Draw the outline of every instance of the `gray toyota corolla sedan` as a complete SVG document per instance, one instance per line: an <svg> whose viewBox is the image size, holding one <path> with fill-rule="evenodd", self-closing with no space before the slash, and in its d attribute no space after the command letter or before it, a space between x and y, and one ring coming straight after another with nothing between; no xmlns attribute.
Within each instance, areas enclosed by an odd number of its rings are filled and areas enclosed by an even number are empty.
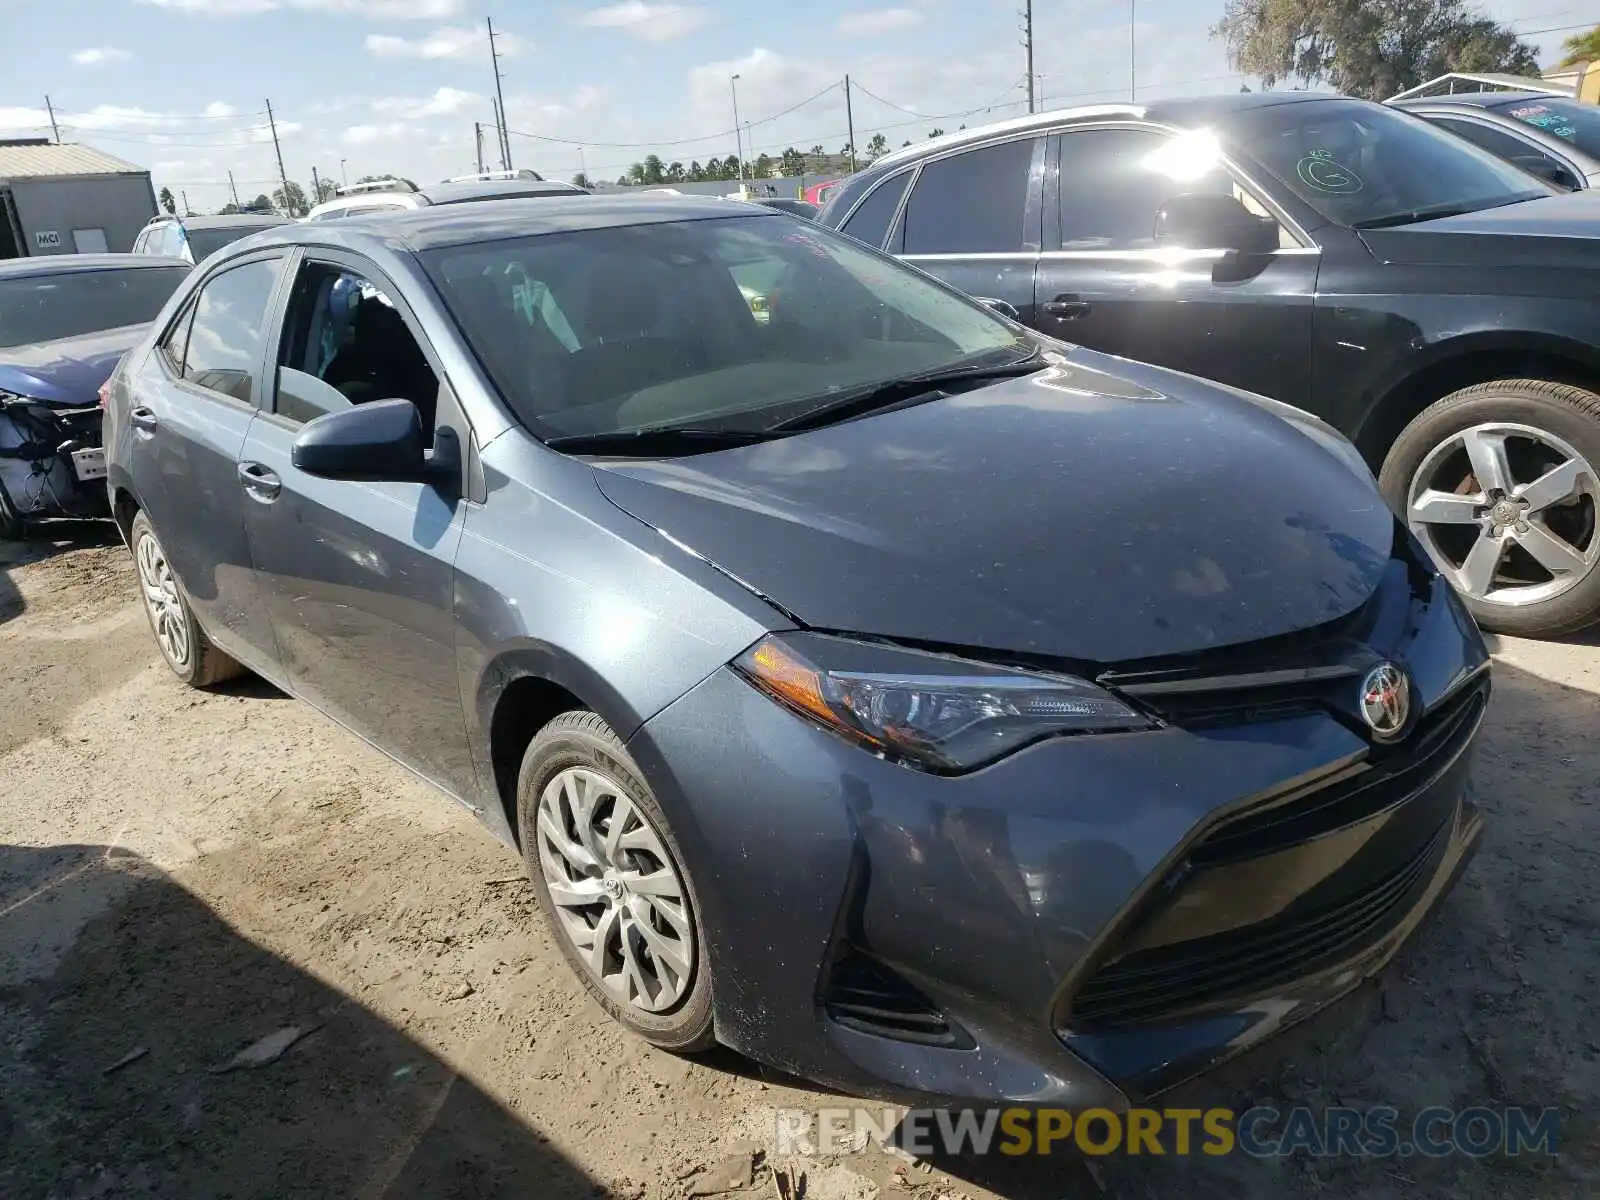
<svg viewBox="0 0 1600 1200"><path fill-rule="evenodd" d="M107 419L110 488L162 655L183 681L205 686L246 667L303 699L439 786L522 854L558 944L596 1001L643 1038L682 1052L721 1042L778 1067L859 1092L936 1101L1119 1105L1162 1088L1299 1020L1378 970L1447 890L1481 832L1465 779L1490 680L1474 622L1385 504L1351 445L1303 413L1185 376L1054 343L843 235L758 207L676 197L507 202L279 228L234 244L199 268L112 378Z"/></svg>

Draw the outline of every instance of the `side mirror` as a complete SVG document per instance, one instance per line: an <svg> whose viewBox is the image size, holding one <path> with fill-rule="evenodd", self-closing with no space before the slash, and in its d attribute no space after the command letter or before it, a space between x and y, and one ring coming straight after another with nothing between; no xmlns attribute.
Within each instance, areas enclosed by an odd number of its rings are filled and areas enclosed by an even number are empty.
<svg viewBox="0 0 1600 1200"><path fill-rule="evenodd" d="M978 302L1003 317L1012 321L1020 322L1020 313L1015 306L1003 300L990 297L974 297Z"/></svg>
<svg viewBox="0 0 1600 1200"><path fill-rule="evenodd" d="M1244 255L1265 255L1277 250L1280 244L1280 226L1274 218L1254 215L1235 196L1212 193L1186 193L1171 198L1158 210L1153 238L1158 246L1205 250L1223 250Z"/></svg>
<svg viewBox="0 0 1600 1200"><path fill-rule="evenodd" d="M421 482L435 478L437 471L427 455L419 411L413 401L389 398L326 414L307 423L291 445L291 461L296 468L308 474L328 479L362 481Z"/></svg>

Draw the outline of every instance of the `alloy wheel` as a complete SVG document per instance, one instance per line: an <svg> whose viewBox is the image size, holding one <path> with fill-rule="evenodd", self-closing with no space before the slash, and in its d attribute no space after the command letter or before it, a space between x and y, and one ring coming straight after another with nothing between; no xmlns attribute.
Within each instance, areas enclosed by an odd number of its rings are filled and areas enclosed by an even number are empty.
<svg viewBox="0 0 1600 1200"><path fill-rule="evenodd" d="M188 622L176 581L160 545L153 535L147 533L140 538L135 556L145 605L162 651L173 667L181 670L189 664L191 649Z"/></svg>
<svg viewBox="0 0 1600 1200"><path fill-rule="evenodd" d="M622 787L602 773L586 767L568 767L552 778L541 792L537 813L538 857L555 915L587 969L615 1000L646 1013L663 1013L677 1004L693 986L696 950L687 891L658 832Z"/></svg>
<svg viewBox="0 0 1600 1200"><path fill-rule="evenodd" d="M1593 465L1567 442L1549 432L1521 424L1489 423L1458 431L1429 452L1414 475L1407 493L1406 521L1459 592L1481 602L1521 607L1551 600L1581 583L1600 563L1600 483Z"/></svg>

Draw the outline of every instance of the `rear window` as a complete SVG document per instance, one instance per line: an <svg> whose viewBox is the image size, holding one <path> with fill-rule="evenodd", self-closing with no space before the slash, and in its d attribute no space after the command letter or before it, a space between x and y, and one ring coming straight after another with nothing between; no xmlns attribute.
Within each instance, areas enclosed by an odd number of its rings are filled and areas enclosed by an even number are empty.
<svg viewBox="0 0 1600 1200"><path fill-rule="evenodd" d="M1540 129L1573 145L1588 156L1600 158L1600 107L1555 97L1542 97L1537 100L1518 101L1501 107L1499 111L1529 126Z"/></svg>
<svg viewBox="0 0 1600 1200"><path fill-rule="evenodd" d="M152 267L58 273L0 280L0 347L12 347L68 337L152 321L188 274L186 267Z"/></svg>
<svg viewBox="0 0 1600 1200"><path fill-rule="evenodd" d="M246 225L209 229L186 229L187 240L194 262L198 263L219 249L254 233L274 227L278 222L256 225Z"/></svg>
<svg viewBox="0 0 1600 1200"><path fill-rule="evenodd" d="M874 247L882 247L911 177L910 171L906 170L879 185L855 210L841 228L843 232Z"/></svg>

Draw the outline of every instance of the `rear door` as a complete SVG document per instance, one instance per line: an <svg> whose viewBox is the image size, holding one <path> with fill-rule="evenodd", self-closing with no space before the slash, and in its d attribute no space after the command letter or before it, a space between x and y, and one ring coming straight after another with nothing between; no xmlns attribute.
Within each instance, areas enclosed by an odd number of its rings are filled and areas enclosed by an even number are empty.
<svg viewBox="0 0 1600 1200"><path fill-rule="evenodd" d="M201 624L218 647L246 664L270 672L275 652L270 623L255 585L244 521L245 503L237 475L239 456L263 393L263 329L281 279L283 256L261 253L211 273L158 338L155 348L130 378L126 418L118 424L112 456L127 466L137 499L148 516Z"/></svg>
<svg viewBox="0 0 1600 1200"><path fill-rule="evenodd" d="M1041 186L1048 138L1035 135L1021 135L970 149L962 149L922 163L888 241L889 251L975 297L1005 301L1016 309L1024 323L1035 323L1035 271L1039 262L1042 235Z"/></svg>
<svg viewBox="0 0 1600 1200"><path fill-rule="evenodd" d="M243 449L240 476L254 561L290 684L308 701L459 797L472 796L477 782L468 750L455 650L454 567L467 503L456 489L423 483L334 481L302 473L291 462L292 443L305 423L327 413L374 400L402 398L416 402L431 439L453 437L464 449L472 435L415 320L392 283L364 259L316 250L301 260L275 326L276 381Z"/></svg>
<svg viewBox="0 0 1600 1200"><path fill-rule="evenodd" d="M1041 331L1094 349L1167 366L1302 406L1310 395L1312 311L1320 252L1255 187L1197 141L1144 125L1110 124L1061 132L1046 172L1044 195L1044 250L1040 260L1035 324ZM1278 216L1283 229L1277 253L1247 260L1210 248L1157 248L1153 239L1157 212L1174 195L1194 192L1231 193L1257 214Z"/></svg>

